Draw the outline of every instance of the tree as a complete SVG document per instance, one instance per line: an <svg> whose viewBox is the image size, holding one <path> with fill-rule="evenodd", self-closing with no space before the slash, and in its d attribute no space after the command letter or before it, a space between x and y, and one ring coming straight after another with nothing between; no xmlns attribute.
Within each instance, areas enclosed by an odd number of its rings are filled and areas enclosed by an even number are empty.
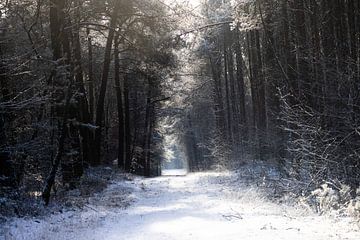
<svg viewBox="0 0 360 240"><path fill-rule="evenodd" d="M121 1L117 1L114 3L114 7L109 25L109 33L107 39L104 56L104 62L102 75L101 79L101 83L97 105L96 110L96 117L95 121L97 128L95 132L94 141L94 165L99 165L101 162L101 138L103 126L103 118L104 112L105 96L107 88L108 78L110 66L111 58L111 51L115 34L115 30L117 23L118 19L118 15L121 7Z"/></svg>

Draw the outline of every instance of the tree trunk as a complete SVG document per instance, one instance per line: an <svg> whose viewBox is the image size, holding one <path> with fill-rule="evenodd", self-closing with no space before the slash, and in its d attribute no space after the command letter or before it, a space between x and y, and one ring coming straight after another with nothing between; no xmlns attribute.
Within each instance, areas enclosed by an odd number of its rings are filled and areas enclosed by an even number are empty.
<svg viewBox="0 0 360 240"><path fill-rule="evenodd" d="M125 134L124 136L125 131L124 118L122 90L120 82L120 70L119 49L119 36L118 34L115 38L115 47L114 51L115 63L115 78L114 76L116 95L117 99L118 121L118 166L121 168L125 168L124 156L125 142Z"/></svg>
<svg viewBox="0 0 360 240"><path fill-rule="evenodd" d="M240 133L242 137L242 139L246 141L248 133L247 132L247 127L248 129L247 122L246 104L245 91L245 85L243 67L243 62L242 49L240 43L240 31L236 29L235 55L236 57L236 74L238 90L239 100L239 115Z"/></svg>
<svg viewBox="0 0 360 240"><path fill-rule="evenodd" d="M146 107L145 126L144 147L143 145L144 151L144 153L142 166L144 171L143 170L143 175L147 177L151 175L151 161L150 157L151 149L150 150L151 144L151 134L152 126L151 128L152 122L152 109L151 96L151 92L149 89L148 93Z"/></svg>
<svg viewBox="0 0 360 240"><path fill-rule="evenodd" d="M8 123L11 122L8 118L8 114L4 111L0 111L0 176L5 176L5 182L2 180L0 180L0 185L5 185L10 186L13 182L11 177L13 174L13 164L11 161L10 153L7 148L8 148L8 139L6 130L8 129ZM8 68L3 62L2 60L5 53L6 45L5 46L6 40L6 32L4 31L0 33L0 90L1 96L0 98L2 102L7 102L11 100L10 93L8 86L8 78L7 74Z"/></svg>
<svg viewBox="0 0 360 240"><path fill-rule="evenodd" d="M79 106L80 112L79 110L78 118L82 124L86 125L91 123L91 119L89 111L89 107L85 89L83 73L82 64L81 48L80 37L79 33L80 29L79 23L80 25L81 17L80 10L81 4L79 0L77 0L76 13L77 21L76 25L76 29L74 31L73 41L74 51L74 65L76 84L76 89L80 94L78 98ZM82 150L82 154L83 160L90 164L93 162L92 157L93 155L91 151L92 147L92 134L88 128L80 125L80 130Z"/></svg>
<svg viewBox="0 0 360 240"><path fill-rule="evenodd" d="M60 89L52 94L56 104L57 102L56 116L61 119L60 126L60 135L56 155L49 175L46 181L42 196L46 204L49 204L51 189L55 181L56 173L61 163L62 169L63 182L71 185L83 174L83 164L82 160L79 156L80 148L80 141L77 127L73 125L73 123L68 121L69 118L76 119L79 109L73 106L72 102L73 92L75 88L74 74L76 67L72 60L72 53L70 41L69 39L72 34L70 28L65 28L65 18L70 22L70 19L65 17L66 0L52 0L50 7L50 22L51 32L52 47L54 60L59 62L58 65L68 66L67 67L68 74L64 75L55 73L53 84ZM65 155L66 153L66 161L62 161ZM67 148L69 152L65 152Z"/></svg>
<svg viewBox="0 0 360 240"><path fill-rule="evenodd" d="M87 33L88 41L87 39L88 45L88 77L89 101L89 105L90 117L90 121L93 122L95 106L94 84L94 80L93 65L93 53L92 38L90 34L90 30L91 29L87 28Z"/></svg>
<svg viewBox="0 0 360 240"><path fill-rule="evenodd" d="M298 81L300 85L299 87L300 95L300 100L305 104L309 106L313 106L313 103L311 91L311 86L312 82L309 78L309 64L307 59L309 55L308 52L309 47L308 43L306 27L305 11L304 0L294 0L294 5L295 23L297 45L297 65Z"/></svg>
<svg viewBox="0 0 360 240"><path fill-rule="evenodd" d="M228 71L228 58L227 43L227 39L225 36L227 32L227 30L224 35L223 51L224 67L224 71L225 91L226 108L227 130L227 134L226 134L228 142L232 145L233 141L232 128L232 115L230 99L231 98L230 93L230 87Z"/></svg>
<svg viewBox="0 0 360 240"><path fill-rule="evenodd" d="M261 56L260 40L259 31L257 30L251 30L248 34L249 54L250 78L251 86L251 90L253 109L253 114L256 140L256 151L259 155L260 160L264 158L263 153L265 152L265 148L264 141L266 141L266 134L267 118L266 113L265 90L265 83L263 73L263 68Z"/></svg>
<svg viewBox="0 0 360 240"><path fill-rule="evenodd" d="M287 80L287 87L290 93L291 101L293 103L295 99L299 97L299 85L296 76L296 60L294 56L292 53L294 50L292 46L293 45L291 39L291 32L289 16L288 9L288 0L282 0L282 5L281 10L282 8L283 22L282 21L283 29L283 42L284 62L285 67L286 65Z"/></svg>
<svg viewBox="0 0 360 240"><path fill-rule="evenodd" d="M214 90L214 106L215 116L216 120L217 130L221 136L221 138L224 138L225 129L225 113L222 98L222 92L221 79L220 68L219 64L216 64L211 55L209 58L213 82Z"/></svg>
<svg viewBox="0 0 360 240"><path fill-rule="evenodd" d="M105 98L107 87L109 71L110 67L111 57L111 52L115 30L117 22L119 10L120 10L120 5L118 0L115 4L110 23L109 28L109 32L106 44L103 69L101 83L98 100L96 111L96 119L95 121L97 128L95 132L94 145L94 165L99 165L101 162L101 138L103 126L103 122L104 108Z"/></svg>
<svg viewBox="0 0 360 240"><path fill-rule="evenodd" d="M125 75L124 78L124 104L125 110L124 114L125 116L124 120L125 136L125 170L130 173L132 166L132 154L131 150L132 140L131 133L130 114L130 110L129 87L129 79L127 75Z"/></svg>

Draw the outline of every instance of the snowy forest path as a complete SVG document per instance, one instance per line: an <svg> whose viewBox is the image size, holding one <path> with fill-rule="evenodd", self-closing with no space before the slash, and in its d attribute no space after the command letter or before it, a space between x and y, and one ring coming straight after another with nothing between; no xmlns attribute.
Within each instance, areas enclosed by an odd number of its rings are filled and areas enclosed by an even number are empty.
<svg viewBox="0 0 360 240"><path fill-rule="evenodd" d="M71 216L59 217L37 223L19 222L16 231L12 230L11 239L35 239L122 240L191 240L209 240L213 239L230 240L240 239L245 240L280 239L303 240L360 239L360 234L351 227L350 220L345 218L337 219L312 214L301 208L275 204L265 199L258 189L239 185L232 172L214 173L191 173L185 176L167 176L146 179L138 177L131 181L115 183L102 194L111 195L120 187L131 188L134 201L127 209L115 208L100 208L95 205L91 205L86 209ZM36 231L35 224L43 226Z"/></svg>

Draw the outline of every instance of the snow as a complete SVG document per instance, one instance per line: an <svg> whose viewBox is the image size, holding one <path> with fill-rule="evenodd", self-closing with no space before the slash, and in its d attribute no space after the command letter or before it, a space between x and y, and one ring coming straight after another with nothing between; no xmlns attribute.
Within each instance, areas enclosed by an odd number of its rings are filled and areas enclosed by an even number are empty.
<svg viewBox="0 0 360 240"><path fill-rule="evenodd" d="M162 171L162 176L185 176L187 174L187 170L185 169L165 169L163 170Z"/></svg>
<svg viewBox="0 0 360 240"><path fill-rule="evenodd" d="M359 228L351 218L339 218L315 215L300 207L275 204L266 199L259 189L240 184L233 172L222 172L192 173L180 176L170 171L169 176L145 179L138 177L131 181L122 181L116 182L103 192L101 198L111 202L111 196L118 193L122 188L131 189L133 202L128 208L114 207L114 205L100 205L95 201L91 201L86 209L66 212L42 219L16 219L4 226L4 237L0 239L10 240L15 239L49 239L54 240L67 239L90 240L94 239L119 240L123 239L146 240L205 240L218 239L225 240L248 239L305 240L360 239Z"/></svg>

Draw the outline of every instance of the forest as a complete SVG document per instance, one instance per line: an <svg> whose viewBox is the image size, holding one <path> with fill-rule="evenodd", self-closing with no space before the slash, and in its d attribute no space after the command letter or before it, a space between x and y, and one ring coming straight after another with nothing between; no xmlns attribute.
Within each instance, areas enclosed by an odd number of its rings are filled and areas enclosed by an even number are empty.
<svg viewBox="0 0 360 240"><path fill-rule="evenodd" d="M27 211L16 207L19 201L37 203L46 209L59 190L73 191L79 188L87 172L100 168L118 168L120 172L150 178L161 176L169 161L178 159L178 168L185 168L190 172L202 172L239 169L245 166L260 166L297 185L285 190L299 196L308 195L325 183L340 191L346 186L348 197L347 203L360 202L360 2L356 0L200 0L194 1L176 0L0 0L0 205L5 208L7 199L15 200L14 211L21 217Z"/></svg>

